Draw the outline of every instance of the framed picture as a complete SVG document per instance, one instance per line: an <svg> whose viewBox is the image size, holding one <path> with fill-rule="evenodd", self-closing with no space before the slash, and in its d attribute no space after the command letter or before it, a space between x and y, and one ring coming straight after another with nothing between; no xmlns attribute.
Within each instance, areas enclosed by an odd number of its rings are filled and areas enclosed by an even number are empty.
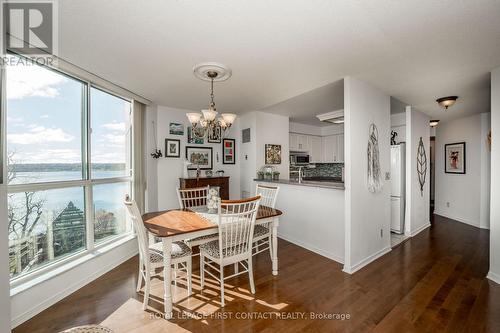
<svg viewBox="0 0 500 333"><path fill-rule="evenodd" d="M213 164L212 147L204 147L186 146L186 158L192 165L188 168L191 170L196 169L198 165L201 170L210 170L213 168Z"/></svg>
<svg viewBox="0 0 500 333"><path fill-rule="evenodd" d="M166 138L165 141L165 158L179 158L180 156L180 140Z"/></svg>
<svg viewBox="0 0 500 333"><path fill-rule="evenodd" d="M180 123L170 123L169 126L169 133L172 135L184 135L184 125Z"/></svg>
<svg viewBox="0 0 500 333"><path fill-rule="evenodd" d="M265 164L281 164L281 145L270 144L266 144L265 147Z"/></svg>
<svg viewBox="0 0 500 333"><path fill-rule="evenodd" d="M235 139L223 139L222 143L223 151L222 150L223 158L223 164L235 164Z"/></svg>
<svg viewBox="0 0 500 333"><path fill-rule="evenodd" d="M204 144L204 139L203 137L199 138L194 136L193 134L193 130L192 126L189 126L187 130L187 143L190 144Z"/></svg>
<svg viewBox="0 0 500 333"><path fill-rule="evenodd" d="M222 138L221 132L221 128L218 126L214 126L216 127L210 128L208 130L208 142L211 143L221 143L221 136Z"/></svg>
<svg viewBox="0 0 500 333"><path fill-rule="evenodd" d="M466 174L466 143L464 142L445 144L445 173L462 174Z"/></svg>

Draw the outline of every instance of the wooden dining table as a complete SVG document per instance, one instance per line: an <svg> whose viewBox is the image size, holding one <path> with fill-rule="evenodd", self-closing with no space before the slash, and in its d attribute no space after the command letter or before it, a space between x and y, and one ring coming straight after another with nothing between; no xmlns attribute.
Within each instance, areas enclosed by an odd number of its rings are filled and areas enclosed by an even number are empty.
<svg viewBox="0 0 500 333"><path fill-rule="evenodd" d="M172 242L195 238L216 233L218 228L217 224L205 217L209 210L203 209L179 209L145 213L142 217L146 229L155 236L162 239L164 272L164 304L165 318L171 319L173 306L172 302L171 253L171 248ZM277 230L279 223L279 217L283 214L280 210L264 206L259 206L255 224L269 224L271 229L272 236L271 238L272 266L272 275L278 275L277 238Z"/></svg>

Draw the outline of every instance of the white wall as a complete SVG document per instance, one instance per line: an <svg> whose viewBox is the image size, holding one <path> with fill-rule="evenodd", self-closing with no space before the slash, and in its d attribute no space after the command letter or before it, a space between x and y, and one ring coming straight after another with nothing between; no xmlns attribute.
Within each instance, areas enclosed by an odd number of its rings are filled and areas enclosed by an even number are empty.
<svg viewBox="0 0 500 333"><path fill-rule="evenodd" d="M391 114L391 131L393 131L397 133L398 134L395 140L398 143L402 142L406 142L406 114L404 111L403 113Z"/></svg>
<svg viewBox="0 0 500 333"><path fill-rule="evenodd" d="M500 130L500 67L491 72L491 119L492 139L491 162L491 203L490 226L490 270L488 274L488 278L500 284L500 205L498 204L500 201Z"/></svg>
<svg viewBox="0 0 500 333"><path fill-rule="evenodd" d="M429 116L416 110L412 106L407 106L406 111L406 117L407 131L406 136L407 140L406 149L406 204L405 227L405 234L409 236L413 236L430 226L430 135ZM427 158L427 172L423 192L421 190L417 170L417 154L420 138L422 138Z"/></svg>
<svg viewBox="0 0 500 333"><path fill-rule="evenodd" d="M344 81L345 141L345 256L344 272L353 273L390 250L390 182L385 180L385 174L390 171L390 97L374 87L351 77L346 77ZM379 145L381 172L383 180L383 190L379 193L373 194L368 191L367 184L367 148L369 133L369 127L371 123L377 124L379 135Z"/></svg>
<svg viewBox="0 0 500 333"><path fill-rule="evenodd" d="M226 171L224 175L230 177L230 198L240 198L240 176L239 159L236 159L236 164L232 165L228 164L222 164L222 143L206 143L202 145L187 144L187 127L190 125L185 113L197 111L171 108L163 106L158 106L157 113L157 137L159 149L162 149L163 157L151 162L156 163L157 173L158 207L159 210L178 208L179 204L177 198L176 189L179 185L179 180L183 175L183 171L185 156L185 146L211 147L213 154L213 167L212 171L222 170ZM165 158L165 138L177 139L181 141L181 158ZM241 139L239 133L239 121L238 117L226 137L236 139L236 155L240 149ZM169 124L172 122L185 124L184 135L169 135ZM204 170L202 174L204 177Z"/></svg>
<svg viewBox="0 0 500 333"><path fill-rule="evenodd" d="M489 209L489 195L487 195L489 185L489 152L486 146L486 134L490 127L489 114L478 114L438 124L436 131L436 177L435 200L435 213L452 219L478 227L488 227L490 219L486 216ZM466 142L466 174L445 174L445 143Z"/></svg>
<svg viewBox="0 0 500 333"><path fill-rule="evenodd" d="M295 133L305 134L312 135L320 136L322 135L321 131L323 127L311 125L291 122L289 124L289 131Z"/></svg>
<svg viewBox="0 0 500 333"><path fill-rule="evenodd" d="M157 160L151 157L155 145L154 142L155 135L153 128L157 128L157 106L148 106L144 112L145 118L143 128L144 138L146 142L146 148L144 149L145 169L146 186L145 191L145 212L158 211L158 189ZM158 146L164 153L164 147Z"/></svg>

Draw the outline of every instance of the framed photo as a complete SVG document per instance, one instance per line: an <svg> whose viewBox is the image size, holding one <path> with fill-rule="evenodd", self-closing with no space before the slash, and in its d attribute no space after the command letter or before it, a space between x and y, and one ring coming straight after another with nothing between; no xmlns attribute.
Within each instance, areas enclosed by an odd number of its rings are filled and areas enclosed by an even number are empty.
<svg viewBox="0 0 500 333"><path fill-rule="evenodd" d="M223 139L222 144L223 150L222 155L223 153L223 164L235 164L235 139Z"/></svg>
<svg viewBox="0 0 500 333"><path fill-rule="evenodd" d="M184 125L180 123L170 123L169 126L169 133L172 135L184 135Z"/></svg>
<svg viewBox="0 0 500 333"><path fill-rule="evenodd" d="M189 162L193 164L188 168L191 170L196 169L199 164L200 170L211 170L213 167L213 160L212 147L206 147L186 146L186 158Z"/></svg>
<svg viewBox="0 0 500 333"><path fill-rule="evenodd" d="M180 156L180 140L166 138L165 141L165 158L179 158Z"/></svg>
<svg viewBox="0 0 500 333"><path fill-rule="evenodd" d="M195 137L193 134L193 130L192 126L189 126L187 130L187 143L190 144L204 144L204 140L203 136L202 138Z"/></svg>
<svg viewBox="0 0 500 333"><path fill-rule="evenodd" d="M208 142L211 143L221 143L221 136L222 138L221 132L221 128L218 126L214 126L216 127L210 128L208 130Z"/></svg>
<svg viewBox="0 0 500 333"><path fill-rule="evenodd" d="M466 143L464 142L445 144L445 173L462 174L466 174Z"/></svg>
<svg viewBox="0 0 500 333"><path fill-rule="evenodd" d="M281 145L269 144L265 144L265 164L281 164Z"/></svg>

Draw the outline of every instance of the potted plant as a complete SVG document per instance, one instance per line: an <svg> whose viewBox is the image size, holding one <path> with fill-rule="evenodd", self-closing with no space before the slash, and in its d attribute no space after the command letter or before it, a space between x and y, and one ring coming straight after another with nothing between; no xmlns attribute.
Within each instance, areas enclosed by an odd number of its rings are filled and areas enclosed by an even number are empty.
<svg viewBox="0 0 500 333"><path fill-rule="evenodd" d="M265 179L268 180L272 180L273 174L272 172L268 171L266 172L265 173Z"/></svg>
<svg viewBox="0 0 500 333"><path fill-rule="evenodd" d="M280 180L279 179L280 172L279 171L275 171L274 173L273 171L273 180L278 181L276 180Z"/></svg>
<svg viewBox="0 0 500 333"><path fill-rule="evenodd" d="M257 179L260 180L264 180L264 172L262 171L258 171L257 174Z"/></svg>

